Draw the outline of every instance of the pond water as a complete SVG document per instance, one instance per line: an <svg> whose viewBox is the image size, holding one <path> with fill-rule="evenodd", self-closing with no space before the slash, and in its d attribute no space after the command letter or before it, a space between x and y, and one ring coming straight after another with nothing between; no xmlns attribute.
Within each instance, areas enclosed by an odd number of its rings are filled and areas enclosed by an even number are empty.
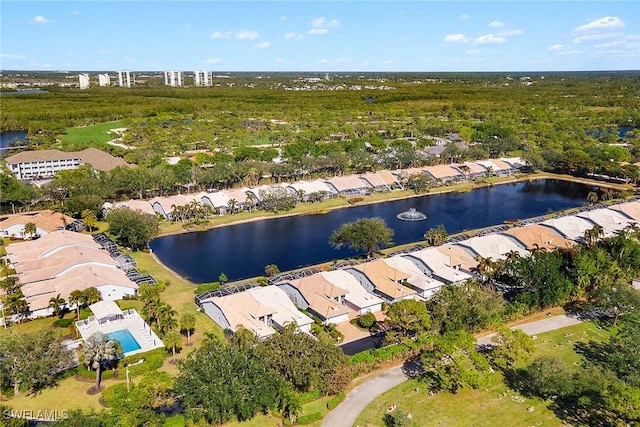
<svg viewBox="0 0 640 427"><path fill-rule="evenodd" d="M216 282L220 274L224 272L230 281L264 275L264 266L275 263L283 271L348 257L357 254L349 249L334 250L328 243L331 233L341 225L360 218L381 217L394 231L394 243L398 245L423 240L424 233L430 228L443 224L449 234L500 224L508 220L528 218L583 205L587 195L595 187L552 179L499 185L479 189L465 193L454 193L426 196L334 210L326 214L277 218L222 227L206 231L161 237L151 242L150 247L163 263L181 275L196 283ZM426 215L428 219L421 221L403 221L397 218L397 214L406 211L412 207Z"/></svg>

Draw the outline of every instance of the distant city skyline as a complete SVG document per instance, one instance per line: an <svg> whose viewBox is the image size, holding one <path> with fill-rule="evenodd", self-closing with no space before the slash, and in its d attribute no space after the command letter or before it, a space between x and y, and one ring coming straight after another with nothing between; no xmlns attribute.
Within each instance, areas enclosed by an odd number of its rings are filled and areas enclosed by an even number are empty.
<svg viewBox="0 0 640 427"><path fill-rule="evenodd" d="M569 71L640 70L640 8L635 1L547 1L445 2L428 1L394 2L370 1L291 1L287 2L209 1L180 2L172 1L47 1L3 1L0 17L0 68L4 70L107 70L184 71L190 74L195 70L252 72L303 71L334 72L362 71L377 72Z"/></svg>

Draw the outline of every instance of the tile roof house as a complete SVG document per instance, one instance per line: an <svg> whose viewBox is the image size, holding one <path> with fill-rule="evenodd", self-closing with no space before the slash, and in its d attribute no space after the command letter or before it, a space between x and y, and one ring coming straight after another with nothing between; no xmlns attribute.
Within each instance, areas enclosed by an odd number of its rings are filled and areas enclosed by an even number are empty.
<svg viewBox="0 0 640 427"><path fill-rule="evenodd" d="M42 236L54 231L64 228L67 224L71 224L75 219L61 213L48 210L44 211L29 213L0 216L0 237L16 237L21 238L33 236L26 236L24 232L24 228L27 223L33 223L36 227L36 231L35 236Z"/></svg>
<svg viewBox="0 0 640 427"><path fill-rule="evenodd" d="M500 259L505 259L507 254L512 251L516 251L522 256L528 256L529 252L525 249L523 244L510 236L499 234L488 234L484 236L475 237L456 243L455 245L468 249L474 254L486 258L491 258L495 260Z"/></svg>
<svg viewBox="0 0 640 427"><path fill-rule="evenodd" d="M583 242L585 233L587 230L591 230L596 224L590 220L580 217L574 215L570 215L546 220L540 223L541 225L553 228L566 238L578 242Z"/></svg>
<svg viewBox="0 0 640 427"><path fill-rule="evenodd" d="M390 266L381 259L370 261L343 269L353 275L366 290L376 294L391 303L404 299L414 298L418 292L402 284L411 276L406 273Z"/></svg>
<svg viewBox="0 0 640 427"><path fill-rule="evenodd" d="M449 165L436 165L424 167L424 171L435 180L440 180L444 182L451 181L459 178L463 178L463 174L455 168Z"/></svg>
<svg viewBox="0 0 640 427"><path fill-rule="evenodd" d="M276 333L276 328L281 329L291 323L296 323L298 332L310 332L313 320L298 310L293 304L285 292L275 286L270 286L254 288L244 291L220 297L212 297L201 301L202 308L216 323L226 330L234 332L241 326L255 333L258 338L264 339Z"/></svg>
<svg viewBox="0 0 640 427"><path fill-rule="evenodd" d="M399 184L396 178L390 171L386 170L382 170L377 172L367 173L359 176L364 180L376 191L390 191L394 188L398 188Z"/></svg>
<svg viewBox="0 0 640 427"><path fill-rule="evenodd" d="M409 287L415 290L420 297L429 299L446 284L428 274L427 274L409 259L401 256L395 256L383 259L388 265L398 270L406 272L410 276L405 283Z"/></svg>
<svg viewBox="0 0 640 427"><path fill-rule="evenodd" d="M481 178L485 176L487 172L486 168L476 163L472 162L463 162L465 163L452 164L451 166L460 172L466 179L470 179Z"/></svg>
<svg viewBox="0 0 640 427"><path fill-rule="evenodd" d="M98 290L104 300L116 300L136 293L138 286L127 277L124 271L118 268L119 263L115 260L93 240L92 236L63 230L52 232L36 240L10 244L6 249L10 265L16 270L16 275L31 312L31 317L45 316L51 314L49 307L49 299L58 295L67 300L72 290L83 290L93 286Z"/></svg>
<svg viewBox="0 0 640 427"><path fill-rule="evenodd" d="M287 189L293 194L297 196L302 192L304 201L313 200L315 195L324 194L325 197L333 197L337 196L336 190L322 180L318 179L319 180L305 181L301 181L293 183L287 185Z"/></svg>
<svg viewBox="0 0 640 427"><path fill-rule="evenodd" d="M467 272L460 269L458 265L454 264L456 260L455 258L442 252L439 248L427 248L402 256L408 261L412 262L422 273L435 279L444 284L458 284L472 278L472 275ZM450 247L455 248L455 246Z"/></svg>
<svg viewBox="0 0 640 427"><path fill-rule="evenodd" d="M372 293L367 292L354 276L343 270L333 270L335 271L317 273L326 280L347 292L344 298L345 304L357 312L358 315L365 314L371 312L377 312L382 310L382 306L383 300Z"/></svg>
<svg viewBox="0 0 640 427"><path fill-rule="evenodd" d="M364 195L372 189L372 186L362 179L354 175L344 175L346 176L335 177L324 181L336 192L343 195L350 196Z"/></svg>
<svg viewBox="0 0 640 427"><path fill-rule="evenodd" d="M286 293L295 305L301 309L306 310L316 315L322 320L324 324L345 322L349 320L351 310L345 305L345 297L348 292L326 280L326 279L318 273L298 279L278 283L278 287Z"/></svg>
<svg viewBox="0 0 640 427"><path fill-rule="evenodd" d="M640 200L634 200L636 201L627 202L614 205L610 206L610 209L615 210L621 212L630 218L640 223Z"/></svg>
<svg viewBox="0 0 640 427"><path fill-rule="evenodd" d="M156 215L156 213L153 208L150 202L146 200L130 199L131 200L111 203L106 201L103 205L103 209L107 212L112 209L125 208L142 213Z"/></svg>
<svg viewBox="0 0 640 427"><path fill-rule="evenodd" d="M557 248L568 248L574 245L574 241L565 238L551 228L536 224L524 225L526 226L511 228L503 233L515 238L524 245L526 249L531 250L537 247L549 250L553 250Z"/></svg>
<svg viewBox="0 0 640 427"><path fill-rule="evenodd" d="M620 211L607 208L602 208L581 212L575 215L578 217L587 219L603 228L605 237L609 237L618 231L621 231L631 223L636 222Z"/></svg>

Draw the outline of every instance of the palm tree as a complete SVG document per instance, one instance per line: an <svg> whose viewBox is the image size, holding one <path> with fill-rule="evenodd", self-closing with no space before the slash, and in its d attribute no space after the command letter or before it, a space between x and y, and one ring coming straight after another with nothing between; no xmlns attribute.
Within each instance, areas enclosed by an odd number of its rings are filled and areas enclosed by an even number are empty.
<svg viewBox="0 0 640 427"><path fill-rule="evenodd" d="M97 221L97 219L96 214L92 211L88 209L82 211L81 216L82 221L85 226L87 227L89 232L94 231L92 230L96 227Z"/></svg>
<svg viewBox="0 0 640 427"><path fill-rule="evenodd" d="M61 318L62 309L65 303L65 299L61 297L59 293L56 297L51 297L49 301L49 308L53 308L53 313L52 313L54 317L58 316Z"/></svg>
<svg viewBox="0 0 640 427"><path fill-rule="evenodd" d="M589 248L593 247L600 238L604 236L604 230L602 226L596 225L594 227L584 232L584 239L586 244Z"/></svg>
<svg viewBox="0 0 640 427"><path fill-rule="evenodd" d="M444 225L441 224L434 228L429 229L424 235L424 238L430 246L438 246L442 244L448 238L448 234L445 229Z"/></svg>
<svg viewBox="0 0 640 427"><path fill-rule="evenodd" d="M486 281L493 272L495 267L495 263L491 257L487 257L477 256L476 260L478 264L475 269L481 276L483 281Z"/></svg>
<svg viewBox="0 0 640 427"><path fill-rule="evenodd" d="M37 232L37 228L35 223L31 222L29 222L25 224L24 231L25 236L27 236L28 235L31 239L36 232Z"/></svg>
<svg viewBox="0 0 640 427"><path fill-rule="evenodd" d="M180 347L182 343L182 336L177 330L170 330L164 335L163 340L166 347L172 349L172 356L171 363L175 363L176 349Z"/></svg>
<svg viewBox="0 0 640 427"><path fill-rule="evenodd" d="M29 306L21 290L18 290L17 292L7 295L6 300L6 307L7 313L12 314L18 314L18 323L20 323L23 317L25 312L29 311Z"/></svg>
<svg viewBox="0 0 640 427"><path fill-rule="evenodd" d="M238 205L238 203L236 199L230 199L227 204L228 209L231 214L234 214Z"/></svg>
<svg viewBox="0 0 640 427"><path fill-rule="evenodd" d="M587 196L587 200L592 204L593 204L597 203L598 199L598 195L596 192L592 191L590 192L589 192Z"/></svg>
<svg viewBox="0 0 640 427"><path fill-rule="evenodd" d="M187 346L191 345L190 340L190 336L192 332L195 328L196 320L195 316L191 313L185 313L182 317L180 322L180 326L181 330L187 333Z"/></svg>
<svg viewBox="0 0 640 427"><path fill-rule="evenodd" d="M510 262L514 262L519 259L521 258L521 256L519 252L515 250L512 250L505 254L506 258L506 260Z"/></svg>
<svg viewBox="0 0 640 427"><path fill-rule="evenodd" d="M80 320L80 308L82 304L83 304L85 300L85 296L83 291L77 290L75 290L70 293L69 298L69 303L71 304L75 304L76 306L77 320Z"/></svg>
<svg viewBox="0 0 640 427"><path fill-rule="evenodd" d="M104 364L111 361L116 358L117 352L117 346L115 341L109 340L107 336L99 332L96 332L87 339L83 345L82 352L84 363L90 369L96 370L96 379L95 390L98 391L100 389L101 371Z"/></svg>
<svg viewBox="0 0 640 427"><path fill-rule="evenodd" d="M84 290L83 293L85 299L84 302L89 305L90 305L99 301L102 300L102 296L100 292L96 289L97 288L91 287Z"/></svg>
<svg viewBox="0 0 640 427"><path fill-rule="evenodd" d="M168 304L164 304L160 306L157 319L158 328L164 333L176 327L177 327L177 320L175 319L176 311Z"/></svg>

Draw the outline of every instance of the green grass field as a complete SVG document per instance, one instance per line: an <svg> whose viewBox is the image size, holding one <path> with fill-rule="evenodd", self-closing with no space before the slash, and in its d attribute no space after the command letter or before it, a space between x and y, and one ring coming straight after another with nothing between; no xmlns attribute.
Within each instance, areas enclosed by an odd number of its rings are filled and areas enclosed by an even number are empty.
<svg viewBox="0 0 640 427"><path fill-rule="evenodd" d="M112 129L125 127L122 121L114 121L83 127L74 127L65 129L65 134L59 136L59 138L66 146L71 148L75 145L88 142L105 143L117 137L109 132Z"/></svg>
<svg viewBox="0 0 640 427"><path fill-rule="evenodd" d="M487 382L478 390L464 389L455 394L441 393L430 396L423 383L416 380L409 380L382 395L371 403L359 417L355 424L362 427L384 426L383 417L389 407L395 403L398 409L411 415L415 426L508 426L513 427L524 426L560 426L565 425L547 408L548 402L537 399L526 398L508 388L504 383L501 373L496 372L489 375ZM574 351L574 344L578 341L586 342L590 340L601 341L606 340L610 335L609 331L597 328L594 323L586 323L538 335L536 342L537 354L552 354L560 357L578 368L579 355Z"/></svg>

